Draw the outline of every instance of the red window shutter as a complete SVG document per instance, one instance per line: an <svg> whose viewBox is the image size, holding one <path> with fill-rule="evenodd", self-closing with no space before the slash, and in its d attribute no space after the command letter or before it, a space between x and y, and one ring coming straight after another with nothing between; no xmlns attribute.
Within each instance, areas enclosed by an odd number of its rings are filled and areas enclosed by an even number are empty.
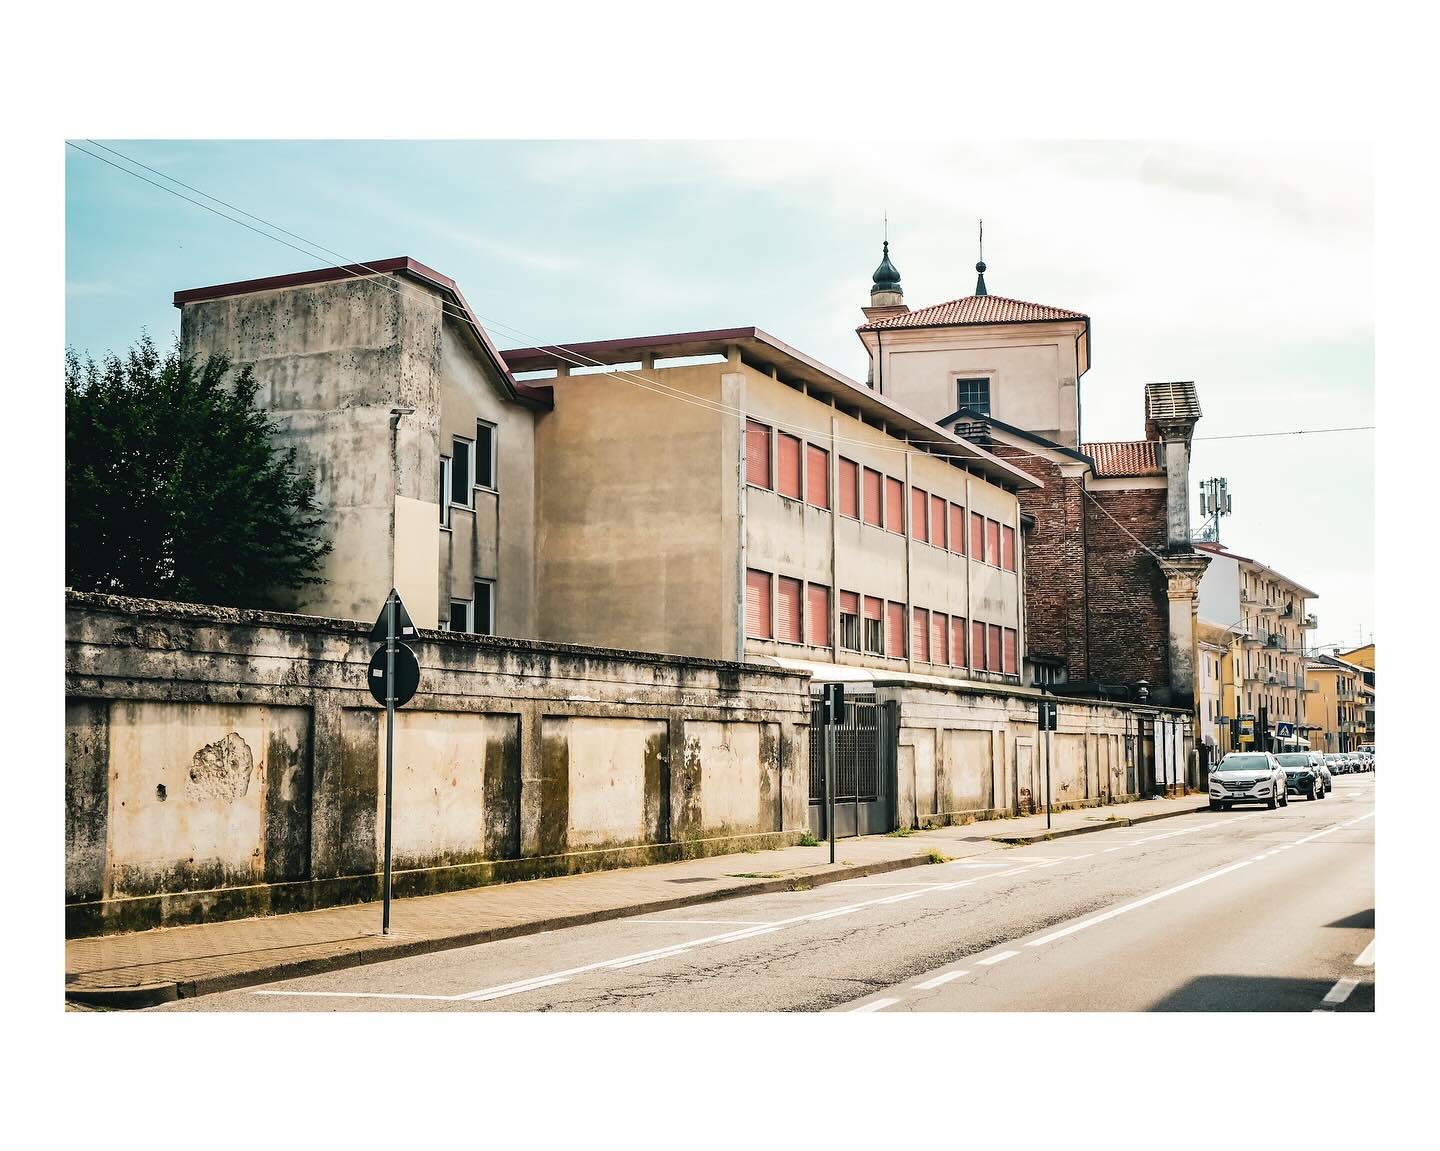
<svg viewBox="0 0 1440 1151"><path fill-rule="evenodd" d="M858 466L854 461L841 457L839 461L839 468L837 480L839 507L840 514L859 519L858 484Z"/></svg>
<svg viewBox="0 0 1440 1151"><path fill-rule="evenodd" d="M913 538L923 541L929 539L926 527L927 501L927 494L923 489L911 488L911 533Z"/></svg>
<svg viewBox="0 0 1440 1151"><path fill-rule="evenodd" d="M931 649L930 653L931 661L936 664L946 664L950 662L948 652L948 638L949 632L947 616L943 613L931 612Z"/></svg>
<svg viewBox="0 0 1440 1151"><path fill-rule="evenodd" d="M972 621L971 632L971 647L972 667L976 670L986 670L986 647L985 624L977 621Z"/></svg>
<svg viewBox="0 0 1440 1151"><path fill-rule="evenodd" d="M966 620L962 617L951 617L951 642L950 661L953 665L961 667L966 666Z"/></svg>
<svg viewBox="0 0 1440 1151"><path fill-rule="evenodd" d="M857 593L842 590L839 594L839 610L841 614L859 615L859 597Z"/></svg>
<svg viewBox="0 0 1440 1151"><path fill-rule="evenodd" d="M820 647L829 647L831 642L830 635L830 590L827 586L811 584L808 588L807 603L807 641L810 645Z"/></svg>
<svg viewBox="0 0 1440 1151"><path fill-rule="evenodd" d="M801 495L801 443L798 438L784 433L777 433L777 489L780 494L790 498L799 499Z"/></svg>
<svg viewBox="0 0 1440 1151"><path fill-rule="evenodd" d="M912 624L912 649L915 659L925 662L929 661L928 643L929 635L929 621L926 609L915 608Z"/></svg>
<svg viewBox="0 0 1440 1151"><path fill-rule="evenodd" d="M969 555L974 559L980 562L984 562L984 517L978 513L970 512L970 530Z"/></svg>
<svg viewBox="0 0 1440 1151"><path fill-rule="evenodd" d="M1005 628L1003 632L1003 670L1005 674L1012 675L1017 674L1017 633L1015 629Z"/></svg>
<svg viewBox="0 0 1440 1151"><path fill-rule="evenodd" d="M904 495L903 484L898 480L891 477L885 477L886 516L884 525L887 530L901 535L905 534L904 515Z"/></svg>
<svg viewBox="0 0 1440 1151"><path fill-rule="evenodd" d="M777 578L776 603L776 637L780 642L800 644L803 640L802 625L802 584L800 580L783 576Z"/></svg>
<svg viewBox="0 0 1440 1151"><path fill-rule="evenodd" d="M807 446L806 460L807 464L806 489L806 501L816 507L826 509L830 507L828 451L812 444Z"/></svg>
<svg viewBox="0 0 1440 1151"><path fill-rule="evenodd" d="M1001 628L996 625L988 625L988 632L989 646L987 662L988 670L999 672L1002 668L1002 645Z"/></svg>
<svg viewBox="0 0 1440 1151"><path fill-rule="evenodd" d="M872 469L864 468L863 519L865 523L880 526L882 522L881 504L882 494L882 475Z"/></svg>
<svg viewBox="0 0 1440 1151"><path fill-rule="evenodd" d="M1001 540L1001 565L1004 570L1012 572L1016 571L1015 542L1015 530L1011 527L1002 525Z"/></svg>
<svg viewBox="0 0 1440 1151"><path fill-rule="evenodd" d="M938 496L930 495L930 506L929 542L936 547L945 548L946 544L946 501Z"/></svg>
<svg viewBox="0 0 1440 1151"><path fill-rule="evenodd" d="M771 488L770 455L770 427L752 420L747 420L746 429L746 479L749 484L767 489Z"/></svg>
<svg viewBox="0 0 1440 1151"><path fill-rule="evenodd" d="M883 602L880 598L866 596L864 600L864 618L869 619L878 620L882 619L883 611Z"/></svg>
<svg viewBox="0 0 1440 1151"><path fill-rule="evenodd" d="M886 655L895 658L902 658L906 655L905 644L904 604L891 602L887 606L886 633Z"/></svg>
<svg viewBox="0 0 1440 1151"><path fill-rule="evenodd" d="M950 504L949 509L949 548L953 553L963 555L965 551L965 515L964 508L958 505Z"/></svg>
<svg viewBox="0 0 1440 1151"><path fill-rule="evenodd" d="M986 539L985 562L990 565L998 567L1000 563L999 545L1000 533L1000 524L996 521L986 519Z"/></svg>
<svg viewBox="0 0 1440 1151"><path fill-rule="evenodd" d="M749 638L771 639L771 577L769 573L747 568L746 579L746 633Z"/></svg>

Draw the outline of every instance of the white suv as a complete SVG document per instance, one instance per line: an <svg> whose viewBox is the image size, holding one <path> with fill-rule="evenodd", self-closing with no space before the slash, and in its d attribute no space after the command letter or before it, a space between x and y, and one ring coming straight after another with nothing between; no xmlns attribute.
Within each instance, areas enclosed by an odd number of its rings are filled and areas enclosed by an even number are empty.
<svg viewBox="0 0 1440 1151"><path fill-rule="evenodd" d="M1212 811L1226 810L1235 803L1263 803L1269 809L1288 805L1286 772L1273 754L1266 752L1240 752L1227 754L1211 772L1209 779L1209 806Z"/></svg>

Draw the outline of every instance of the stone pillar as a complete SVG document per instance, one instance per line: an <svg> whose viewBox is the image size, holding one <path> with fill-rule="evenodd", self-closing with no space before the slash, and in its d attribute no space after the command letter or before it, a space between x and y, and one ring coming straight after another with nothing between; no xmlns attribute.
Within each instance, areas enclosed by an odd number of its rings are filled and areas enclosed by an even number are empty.
<svg viewBox="0 0 1440 1151"><path fill-rule="evenodd" d="M1169 644L1170 686L1175 695L1193 703L1196 698L1196 671L1198 660L1198 632L1197 623L1199 582L1210 560L1207 555L1190 553L1169 556L1164 560L1169 608Z"/></svg>
<svg viewBox="0 0 1440 1151"><path fill-rule="evenodd" d="M1189 463L1188 458L1193 421L1182 425L1171 425L1165 428L1165 467L1167 478L1167 538L1169 548L1190 548L1189 485Z"/></svg>

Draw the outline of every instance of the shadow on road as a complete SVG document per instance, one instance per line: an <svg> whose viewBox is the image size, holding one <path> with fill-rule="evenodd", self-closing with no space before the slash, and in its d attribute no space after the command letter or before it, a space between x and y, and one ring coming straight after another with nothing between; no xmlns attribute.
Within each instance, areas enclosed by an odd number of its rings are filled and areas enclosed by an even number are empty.
<svg viewBox="0 0 1440 1151"><path fill-rule="evenodd" d="M1160 1012L1295 1012L1315 1010L1335 983L1331 980L1238 976L1205 976L1194 979L1152 1005L1148 1010ZM1361 986L1344 1006L1346 1011L1373 1010L1373 987Z"/></svg>
<svg viewBox="0 0 1440 1151"><path fill-rule="evenodd" d="M1375 925L1374 909L1370 908L1333 922L1326 926L1333 928L1359 928L1373 930Z"/></svg>

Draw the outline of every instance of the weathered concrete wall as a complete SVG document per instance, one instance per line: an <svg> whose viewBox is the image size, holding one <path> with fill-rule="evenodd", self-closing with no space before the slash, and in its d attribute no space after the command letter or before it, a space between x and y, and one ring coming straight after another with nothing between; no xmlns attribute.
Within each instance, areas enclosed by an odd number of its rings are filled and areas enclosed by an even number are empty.
<svg viewBox="0 0 1440 1151"><path fill-rule="evenodd" d="M66 619L66 931L84 934L299 909L378 898L383 826L384 714L365 689L369 628L347 621L68 593ZM394 860L396 893L415 894L506 880L791 842L805 831L809 711L808 676L730 663L425 631L412 645L421 664L421 691L397 716L395 737Z"/></svg>
<svg viewBox="0 0 1440 1151"><path fill-rule="evenodd" d="M1047 737L1036 728L1038 691L977 684L947 686L910 681L876 684L877 699L898 702L900 719L896 817L899 827L942 825L959 820L1045 809L1046 796ZM1158 717L1165 730L1166 755L1185 756L1191 745L1191 719L1187 712L1084 700L1060 699L1057 731L1049 737L1049 786L1054 806L1081 806L1138 797L1146 785L1145 758L1155 754L1150 736Z"/></svg>

